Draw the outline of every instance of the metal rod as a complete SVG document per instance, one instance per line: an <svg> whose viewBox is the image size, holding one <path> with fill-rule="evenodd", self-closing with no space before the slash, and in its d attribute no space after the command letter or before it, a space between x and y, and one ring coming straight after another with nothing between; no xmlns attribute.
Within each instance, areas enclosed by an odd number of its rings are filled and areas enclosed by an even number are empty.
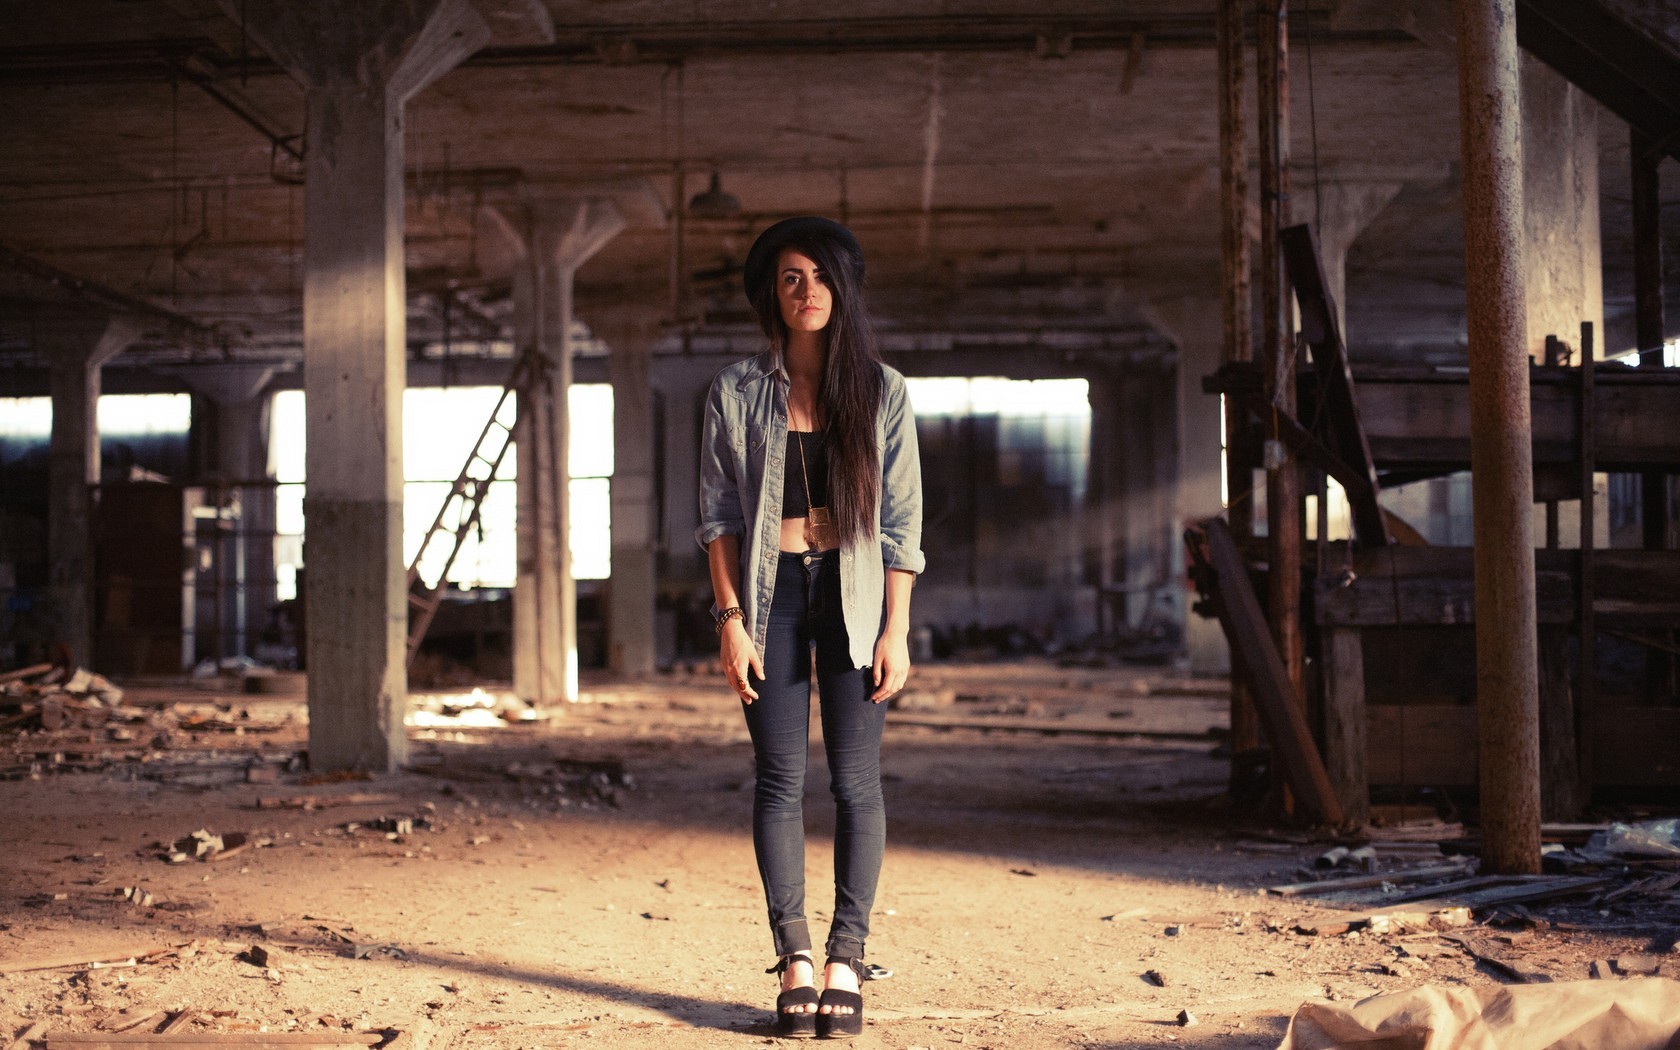
<svg viewBox="0 0 1680 1050"><path fill-rule="evenodd" d="M1244 0L1219 0L1216 16L1220 87L1219 119L1222 220L1222 310L1225 362L1250 361L1253 356L1252 307L1252 261L1247 227L1248 173L1244 87ZM1242 431L1247 429L1248 417L1227 402L1224 414L1227 492L1227 518L1239 549L1253 533L1253 473ZM1261 747L1259 718L1247 685L1233 680L1231 700L1231 747L1233 756Z"/></svg>
<svg viewBox="0 0 1680 1050"><path fill-rule="evenodd" d="M1500 874L1538 873L1540 858L1539 722L1531 421L1523 259L1523 164L1515 0L1455 0L1463 177L1475 570L1475 618L1481 813L1484 840L1483 871Z"/></svg>
<svg viewBox="0 0 1680 1050"><path fill-rule="evenodd" d="M1266 390L1274 418L1267 425L1268 613L1273 637L1295 689L1297 704L1303 703L1304 649L1300 626L1302 514L1299 471L1294 457L1279 437L1279 417L1296 413L1295 359L1291 308L1281 251L1280 231L1289 221L1289 101L1287 0L1259 0L1256 31L1260 137L1262 313Z"/></svg>
<svg viewBox="0 0 1680 1050"><path fill-rule="evenodd" d="M1635 128L1630 128L1632 227L1634 247L1634 284L1636 347L1641 351L1642 365L1661 367L1665 329L1663 293L1663 264L1659 167L1662 157L1648 135ZM1669 499L1670 475L1657 469L1641 474L1642 546L1647 550L1667 549L1671 527ZM1669 653L1656 649L1646 652L1646 697L1652 700L1673 693L1673 678L1676 664Z"/></svg>

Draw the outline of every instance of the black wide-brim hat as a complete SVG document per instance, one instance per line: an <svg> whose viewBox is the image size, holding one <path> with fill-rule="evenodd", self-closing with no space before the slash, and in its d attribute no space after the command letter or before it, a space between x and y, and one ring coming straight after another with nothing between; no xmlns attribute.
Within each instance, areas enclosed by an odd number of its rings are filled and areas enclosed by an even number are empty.
<svg viewBox="0 0 1680 1050"><path fill-rule="evenodd" d="M744 288L750 301L769 278L780 254L786 248L825 242L835 244L851 258L843 261L852 264L854 280L861 283L863 276L863 255L861 246L852 232L842 224L820 216L799 216L779 221L765 229L754 242L747 255L743 269Z"/></svg>

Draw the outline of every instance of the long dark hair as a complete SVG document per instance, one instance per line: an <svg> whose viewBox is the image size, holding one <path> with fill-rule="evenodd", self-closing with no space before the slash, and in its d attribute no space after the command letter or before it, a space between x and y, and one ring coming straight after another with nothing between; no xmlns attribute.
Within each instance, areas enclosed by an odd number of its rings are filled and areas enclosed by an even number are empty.
<svg viewBox="0 0 1680 1050"><path fill-rule="evenodd" d="M825 446L829 463L829 506L842 543L855 546L873 538L881 482L876 430L886 382L878 342L864 302L863 258L854 238L817 227L798 230L776 244L768 275L751 289L750 301L767 336L779 351L787 349L789 334L776 296L777 262L782 251L797 250L814 260L825 276L834 302L825 330L826 362L819 393L819 414L826 427Z"/></svg>

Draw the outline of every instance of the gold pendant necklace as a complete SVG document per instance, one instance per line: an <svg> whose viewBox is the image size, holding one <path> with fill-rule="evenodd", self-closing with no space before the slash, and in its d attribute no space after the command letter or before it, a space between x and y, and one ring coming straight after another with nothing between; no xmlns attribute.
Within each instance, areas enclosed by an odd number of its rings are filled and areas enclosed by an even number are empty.
<svg viewBox="0 0 1680 1050"><path fill-rule="evenodd" d="M808 470L803 441L798 432L794 432L801 458L802 476L807 505L807 513L803 534L809 550L825 550L838 545L837 533L828 508L824 506L814 506L809 485Z"/></svg>

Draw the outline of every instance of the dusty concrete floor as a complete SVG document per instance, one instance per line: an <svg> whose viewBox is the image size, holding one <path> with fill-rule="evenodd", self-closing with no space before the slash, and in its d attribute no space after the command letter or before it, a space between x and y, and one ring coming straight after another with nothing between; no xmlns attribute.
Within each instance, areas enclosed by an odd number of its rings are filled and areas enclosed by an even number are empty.
<svg viewBox="0 0 1680 1050"><path fill-rule="evenodd" d="M61 770L87 751L133 749L100 769L0 783L0 1019L8 1041L36 1021L55 1031L154 1030L183 1010L176 1032L398 1030L437 1050L563 1046L729 1047L767 1044L772 961L749 837L750 751L734 699L707 680L678 679L591 689L590 700L535 723L483 728L412 728L414 771L373 781L309 784L290 772L269 783L244 783L248 764L270 771L304 739L298 698L223 696L131 687L129 700L159 708L172 700L222 701L224 708L178 705L221 720L169 733L168 748L148 749L147 728L54 737ZM1190 1046L1219 1050L1276 1045L1294 1008L1310 998L1352 999L1426 982L1486 984L1501 979L1432 935L1311 937L1293 931L1334 909L1264 894L1318 854L1324 844L1278 842L1231 821L1222 795L1228 768L1202 733L1224 706L1205 689L1133 672L1074 672L1040 668L924 668L918 684L991 697L981 714L1016 714L1039 723L1142 725L1183 739L946 730L890 723L885 750L890 841L869 951L896 976L865 986L869 1027L858 1045L889 1048ZM1560 976L1584 977L1588 961L1646 947L1651 931L1612 923L1606 930L1541 928L1526 954ZM825 778L815 740L808 809L810 890L819 932L831 886ZM160 846L199 830L250 835L257 844L219 861L168 863ZM143 956L136 965L3 972L25 962ZM308 794L325 803L314 809L260 808ZM39 754L40 737L11 740L16 755ZM413 831L375 828L381 818L415 820ZM123 899L127 886L151 893L149 906ZM248 960L253 945L273 952L265 967Z"/></svg>

